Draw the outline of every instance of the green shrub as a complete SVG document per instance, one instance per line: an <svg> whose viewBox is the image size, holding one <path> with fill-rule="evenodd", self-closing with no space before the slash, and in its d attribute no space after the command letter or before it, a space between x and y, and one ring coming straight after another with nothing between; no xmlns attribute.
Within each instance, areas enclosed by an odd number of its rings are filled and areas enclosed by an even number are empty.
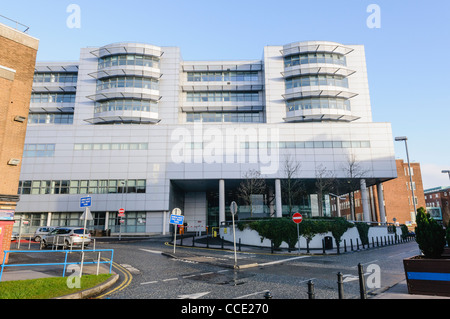
<svg viewBox="0 0 450 319"><path fill-rule="evenodd" d="M358 229L359 236L363 245L368 245L369 243L368 233L369 231L370 225L369 225L366 223L356 223L357 231Z"/></svg>
<svg viewBox="0 0 450 319"><path fill-rule="evenodd" d="M401 230L401 236L404 241L408 236L409 232L407 226L404 224L403 224L400 226Z"/></svg>
<svg viewBox="0 0 450 319"><path fill-rule="evenodd" d="M269 239L273 242L274 248L279 248L283 242L286 242L291 249L294 248L298 241L297 229L297 225L293 222L291 218L284 218L279 218L257 219L238 223L237 228L242 231L247 228L257 231L261 237L261 241L265 239ZM299 234L306 239L308 244L315 235L326 233L330 231L335 239L338 246L342 236L349 228L355 226L343 218L331 218L319 219L309 218L304 220L299 225Z"/></svg>
<svg viewBox="0 0 450 319"><path fill-rule="evenodd" d="M416 240L422 253L428 258L439 258L444 250L445 242L445 230L432 218L430 216L423 207L417 209L416 221L417 225L415 228L416 236Z"/></svg>

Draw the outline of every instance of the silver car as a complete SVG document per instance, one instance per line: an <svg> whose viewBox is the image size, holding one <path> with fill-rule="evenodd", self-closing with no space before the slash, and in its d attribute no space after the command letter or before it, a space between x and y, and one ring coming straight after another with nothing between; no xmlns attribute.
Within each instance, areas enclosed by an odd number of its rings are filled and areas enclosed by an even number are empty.
<svg viewBox="0 0 450 319"><path fill-rule="evenodd" d="M66 249L73 247L80 246L84 244L84 247L87 247L91 241L91 236L87 228L84 232L84 228L80 227L58 227L46 235L43 236L41 243L44 249L45 248L51 245L62 246Z"/></svg>
<svg viewBox="0 0 450 319"><path fill-rule="evenodd" d="M39 227L35 232L33 240L36 242L40 242L43 236L46 235L55 229L57 227L45 226L41 226L43 227Z"/></svg>

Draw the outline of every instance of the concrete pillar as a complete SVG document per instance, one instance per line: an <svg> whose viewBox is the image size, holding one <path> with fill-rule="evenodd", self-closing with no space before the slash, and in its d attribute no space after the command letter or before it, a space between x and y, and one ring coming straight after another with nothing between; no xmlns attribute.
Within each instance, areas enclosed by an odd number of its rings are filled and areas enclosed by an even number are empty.
<svg viewBox="0 0 450 319"><path fill-rule="evenodd" d="M368 199L368 193L365 179L361 179L360 181L362 208L363 206L363 220L366 222L370 222L371 220L370 215L370 211Z"/></svg>
<svg viewBox="0 0 450 319"><path fill-rule="evenodd" d="M282 217L282 206L281 187L281 183L280 179L276 179L275 182L275 191L276 209L276 217Z"/></svg>
<svg viewBox="0 0 450 319"><path fill-rule="evenodd" d="M382 183L378 183L377 185L378 201L379 210L380 218L380 222L382 223L386 223L386 217L384 203L384 197L382 187Z"/></svg>
<svg viewBox="0 0 450 319"><path fill-rule="evenodd" d="M47 218L47 222L46 226L51 226L52 212L48 212Z"/></svg>
<svg viewBox="0 0 450 319"><path fill-rule="evenodd" d="M219 225L223 222L225 222L225 182L222 178L220 181L219 179Z"/></svg>
<svg viewBox="0 0 450 319"><path fill-rule="evenodd" d="M109 211L106 211L105 214L105 221L104 230L108 230L109 224Z"/></svg>

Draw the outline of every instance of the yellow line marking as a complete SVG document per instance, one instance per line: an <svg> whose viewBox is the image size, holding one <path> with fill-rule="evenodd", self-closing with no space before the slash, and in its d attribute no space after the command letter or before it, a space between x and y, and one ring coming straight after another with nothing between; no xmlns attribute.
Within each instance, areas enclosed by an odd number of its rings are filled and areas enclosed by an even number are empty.
<svg viewBox="0 0 450 319"><path fill-rule="evenodd" d="M117 287L110 291L104 294L97 296L96 299L99 299L105 296L122 290L128 286L131 283L132 279L133 278L131 273L125 268L118 264L114 262L113 261L113 266L121 272L125 277L124 281ZM102 259L107 261L109 259L103 258Z"/></svg>

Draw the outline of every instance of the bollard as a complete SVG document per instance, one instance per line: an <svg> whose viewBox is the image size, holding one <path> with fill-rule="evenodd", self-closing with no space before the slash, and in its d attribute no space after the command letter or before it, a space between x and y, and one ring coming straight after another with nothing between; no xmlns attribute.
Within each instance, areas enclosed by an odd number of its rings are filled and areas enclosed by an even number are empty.
<svg viewBox="0 0 450 319"><path fill-rule="evenodd" d="M352 239L350 239L351 249L352 252L353 250L353 243Z"/></svg>
<svg viewBox="0 0 450 319"><path fill-rule="evenodd" d="M272 299L273 298L271 293L268 291L264 294L264 298L267 299Z"/></svg>
<svg viewBox="0 0 450 319"><path fill-rule="evenodd" d="M181 234L180 245L181 246L183 246L183 234Z"/></svg>
<svg viewBox="0 0 450 319"><path fill-rule="evenodd" d="M241 238L239 238L239 243L238 250L241 251Z"/></svg>
<svg viewBox="0 0 450 319"><path fill-rule="evenodd" d="M195 245L195 232L192 238L192 247L196 246Z"/></svg>
<svg viewBox="0 0 450 319"><path fill-rule="evenodd" d="M223 251L224 247L224 238L222 235L221 242L221 248Z"/></svg>
<svg viewBox="0 0 450 319"><path fill-rule="evenodd" d="M357 237L356 242L357 246L357 250L359 250L359 241Z"/></svg>
<svg viewBox="0 0 450 319"><path fill-rule="evenodd" d="M360 295L361 299L367 299L367 297L364 276L363 267L359 262L358 267L359 282L360 288Z"/></svg>
<svg viewBox="0 0 450 319"><path fill-rule="evenodd" d="M344 299L344 294L343 279L343 275L340 271L337 275L338 281L337 280L338 286L338 293L339 299Z"/></svg>
<svg viewBox="0 0 450 319"><path fill-rule="evenodd" d="M209 237L207 233L206 238L206 247L209 248Z"/></svg>
<svg viewBox="0 0 450 319"><path fill-rule="evenodd" d="M323 254L327 253L325 251L325 242L323 238L322 240L322 246Z"/></svg>
<svg viewBox="0 0 450 319"><path fill-rule="evenodd" d="M309 299L315 299L314 282L313 284L312 280L309 280L308 283L308 295Z"/></svg>
<svg viewBox="0 0 450 319"><path fill-rule="evenodd" d="M346 239L344 239L344 252L346 253L347 252Z"/></svg>
<svg viewBox="0 0 450 319"><path fill-rule="evenodd" d="M375 248L374 238L372 236L372 248Z"/></svg>
<svg viewBox="0 0 450 319"><path fill-rule="evenodd" d="M379 243L378 236L377 237L377 241L376 239L377 245L377 247L379 247Z"/></svg>

